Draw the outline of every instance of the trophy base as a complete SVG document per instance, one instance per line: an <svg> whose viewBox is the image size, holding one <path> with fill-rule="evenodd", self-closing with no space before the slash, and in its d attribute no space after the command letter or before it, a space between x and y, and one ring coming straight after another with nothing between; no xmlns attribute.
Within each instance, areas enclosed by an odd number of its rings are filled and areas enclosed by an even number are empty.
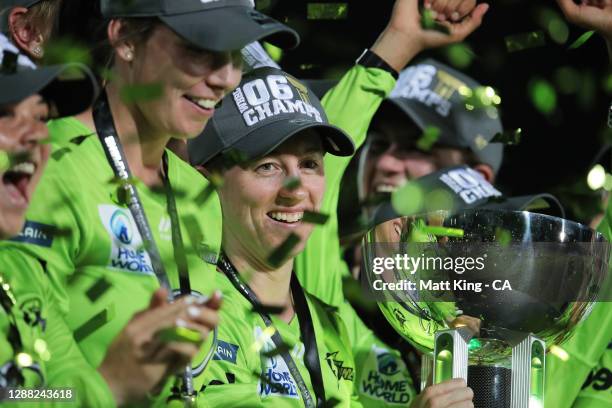
<svg viewBox="0 0 612 408"><path fill-rule="evenodd" d="M472 365L468 367L468 386L473 389L474 395L473 403L475 408L511 408L511 369L497 366Z"/></svg>

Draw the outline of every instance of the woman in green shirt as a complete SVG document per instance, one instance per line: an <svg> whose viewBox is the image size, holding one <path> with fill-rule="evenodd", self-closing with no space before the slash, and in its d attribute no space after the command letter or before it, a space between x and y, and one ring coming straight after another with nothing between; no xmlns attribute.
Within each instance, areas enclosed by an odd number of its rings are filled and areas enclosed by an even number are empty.
<svg viewBox="0 0 612 408"><path fill-rule="evenodd" d="M202 376L195 379L202 396L198 401L201 406L361 406L354 387L355 365L346 328L336 309L303 290L293 271L295 257L303 250L317 220L325 188L324 153L341 156L351 155L354 149L351 139L341 130L328 124L324 110L315 95L304 85L286 73L273 68L262 68L249 73L234 92L228 96L204 133L189 144L190 159L209 178L219 173L223 181L219 191L224 217L222 253L218 268L222 275L218 281L225 293L216 356ZM457 408L471 406L472 391L458 380L431 387L413 401L412 407L436 406Z"/></svg>

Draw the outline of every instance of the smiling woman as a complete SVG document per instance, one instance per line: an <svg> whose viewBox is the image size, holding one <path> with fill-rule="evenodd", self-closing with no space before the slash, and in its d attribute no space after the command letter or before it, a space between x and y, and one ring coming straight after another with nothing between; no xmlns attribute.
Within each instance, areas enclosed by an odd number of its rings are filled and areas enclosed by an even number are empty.
<svg viewBox="0 0 612 408"><path fill-rule="evenodd" d="M58 284L56 294L66 321L86 359L102 373L111 387L122 386L126 392L115 392L118 404L142 397L142 390L158 391L166 378L181 370L176 368L195 355L201 342L216 325L219 299L213 296L208 303L202 302L176 321L160 324L163 318L137 330L124 330L133 314L147 307L152 294L162 285L170 293L193 294L201 298L215 289L213 274L219 251L221 232L221 211L216 194L205 196L209 185L196 171L165 148L171 138L187 139L199 134L214 113L214 105L239 83L241 72L235 52L251 41L269 37L280 45L294 44L298 40L294 31L254 11L247 0L222 0L210 2L145 1L104 0L84 3L101 5L94 15L78 17L105 27L102 38L92 39L91 48L103 41L111 51L104 90L92 109L76 117L50 122L49 127L52 140L57 142L39 191L33 197L27 221L48 238L43 243L25 236L15 247L22 253L48 260L48 272ZM184 328L196 330L200 340L190 344L171 338L148 358L152 341L159 341L159 330ZM114 350L126 350L128 357L119 360ZM182 378L189 385L190 370ZM193 393L185 387L183 394Z"/></svg>

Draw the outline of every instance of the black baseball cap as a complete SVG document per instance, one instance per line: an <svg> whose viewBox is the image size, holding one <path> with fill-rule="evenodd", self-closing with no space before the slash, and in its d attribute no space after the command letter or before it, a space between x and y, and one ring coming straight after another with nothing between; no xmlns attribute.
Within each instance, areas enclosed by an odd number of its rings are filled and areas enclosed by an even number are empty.
<svg viewBox="0 0 612 408"><path fill-rule="evenodd" d="M409 66L402 71L395 87L388 97L381 105L381 109L397 109L406 115L422 130L428 127L435 127L441 130L436 144L451 147L470 148L481 162L490 165L496 174L501 166L503 156L503 143L491 142L495 135L502 132L503 128L497 109L493 106L485 108L476 108L469 110L466 106L466 100L461 91L472 90L481 86L477 81L454 69L433 59L426 59L418 64Z"/></svg>
<svg viewBox="0 0 612 408"><path fill-rule="evenodd" d="M299 36L295 31L275 20L255 10L253 0L100 0L102 15L107 18L132 17L157 17L183 38L200 48L213 51L222 51L239 50L253 41L264 40L281 48L293 48L299 44Z"/></svg>
<svg viewBox="0 0 612 408"><path fill-rule="evenodd" d="M48 66L37 68L34 63L24 55L20 54L17 48L4 35L0 34L0 105L16 103L34 94L41 94L46 101L51 104L51 117L62 117L74 115L84 111L92 104L97 95L98 89L92 73L87 67L81 64L71 64Z"/></svg>
<svg viewBox="0 0 612 408"><path fill-rule="evenodd" d="M370 228L384 222L402 216L413 216L438 211L447 211L452 214L464 210L477 209L523 211L541 212L565 219L565 210L556 197L547 193L510 197L503 194L486 180L480 173L466 165L443 169L411 181L391 195L391 199L382 203L374 210L374 214L370 222Z"/></svg>
<svg viewBox="0 0 612 408"><path fill-rule="evenodd" d="M310 89L293 77L279 69L268 67L263 67L252 71L244 76L241 83L233 93L226 96L201 135L187 143L191 165L204 165L219 154L231 155L241 161L249 161L266 155L297 133L307 129L314 129L321 136L324 148L328 153L338 156L351 156L355 149L352 140L341 129L329 124L324 110L319 100Z"/></svg>

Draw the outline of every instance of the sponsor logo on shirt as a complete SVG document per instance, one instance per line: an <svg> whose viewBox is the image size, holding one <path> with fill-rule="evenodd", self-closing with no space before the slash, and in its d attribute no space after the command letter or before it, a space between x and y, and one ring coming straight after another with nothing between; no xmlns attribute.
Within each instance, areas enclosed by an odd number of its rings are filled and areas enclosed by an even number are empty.
<svg viewBox="0 0 612 408"><path fill-rule="evenodd" d="M42 302L40 298L32 298L24 301L20 308L22 312L24 322L31 327L35 327L40 325L42 331L45 331L46 327L46 320L42 316Z"/></svg>
<svg viewBox="0 0 612 408"><path fill-rule="evenodd" d="M223 360L228 361L235 364L236 362L239 346L220 340L218 342L216 351L213 358L215 360Z"/></svg>
<svg viewBox="0 0 612 408"><path fill-rule="evenodd" d="M44 247L51 247L57 227L31 221L26 221L24 226L19 235L11 239L12 241L19 242L28 243Z"/></svg>
<svg viewBox="0 0 612 408"><path fill-rule="evenodd" d="M100 205L98 208L101 220L111 239L111 251L108 266L112 268L130 272L148 274L153 274L152 264L148 254L144 249L142 239L138 231L134 220L130 212L126 209L111 205Z"/></svg>
<svg viewBox="0 0 612 408"><path fill-rule="evenodd" d="M363 373L360 386L361 393L375 399L384 401L390 404L399 404L406 405L410 400L413 392L406 368L404 362L386 349L378 347L374 345L367 360L366 360L362 369Z"/></svg>
<svg viewBox="0 0 612 408"><path fill-rule="evenodd" d="M491 197L500 197L502 194L487 182L481 174L470 168L460 168L448 172L440 176L440 180L453 190L466 204L471 204L479 200Z"/></svg>
<svg viewBox="0 0 612 408"><path fill-rule="evenodd" d="M343 380L353 381L354 377L354 368L344 366L344 361L338 358L339 351L335 351L337 352L327 353L325 358L330 368L338 380L345 379Z"/></svg>
<svg viewBox="0 0 612 408"><path fill-rule="evenodd" d="M262 371L258 386L260 397L269 397L273 396L298 399L299 397L297 385L284 360L280 355L267 356L265 355L275 349L275 345L268 335L265 334L260 327L255 327L255 338L257 342L262 342L263 346L261 350L262 366ZM299 363L297 357L296 347L291 354L298 365Z"/></svg>

